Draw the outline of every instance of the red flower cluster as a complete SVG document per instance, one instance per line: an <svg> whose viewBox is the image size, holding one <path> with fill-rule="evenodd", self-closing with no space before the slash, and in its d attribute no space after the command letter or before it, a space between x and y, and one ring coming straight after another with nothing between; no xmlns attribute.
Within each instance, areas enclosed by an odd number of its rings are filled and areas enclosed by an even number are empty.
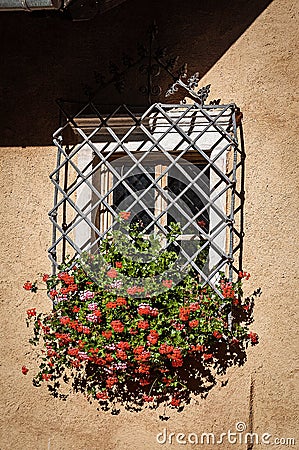
<svg viewBox="0 0 299 450"><path fill-rule="evenodd" d="M190 351L193 352L202 352L204 350L204 346L199 344L195 344L197 345L192 345Z"/></svg>
<svg viewBox="0 0 299 450"><path fill-rule="evenodd" d="M135 371L137 373L146 374L150 374L150 370L151 366L148 364L142 364L140 365L139 365Z"/></svg>
<svg viewBox="0 0 299 450"><path fill-rule="evenodd" d="M143 293L144 291L144 287L134 286L133 287L129 287L127 290L127 293L130 295L134 295L138 293Z"/></svg>
<svg viewBox="0 0 299 450"><path fill-rule="evenodd" d="M27 312L28 317L31 317L36 316L36 308L31 308L33 309L28 309Z"/></svg>
<svg viewBox="0 0 299 450"><path fill-rule="evenodd" d="M124 350L118 349L117 348L116 353L117 358L118 358L122 360L126 360L128 358L127 354Z"/></svg>
<svg viewBox="0 0 299 450"><path fill-rule="evenodd" d="M51 298L55 298L58 294L58 291L54 289L51 289L49 293L49 294Z"/></svg>
<svg viewBox="0 0 299 450"><path fill-rule="evenodd" d="M190 310L190 311L194 312L198 310L199 308L200 310L200 306L198 302L193 302L192 304L191 302L189 306Z"/></svg>
<svg viewBox="0 0 299 450"><path fill-rule="evenodd" d="M152 307L150 305L146 304L141 304L140 306L139 304L138 311L137 309L139 315L149 315L151 313Z"/></svg>
<svg viewBox="0 0 299 450"><path fill-rule="evenodd" d="M170 403L172 406L177 407L180 405L181 401L179 398L174 397L174 399L173 397Z"/></svg>
<svg viewBox="0 0 299 450"><path fill-rule="evenodd" d="M42 379L46 381L48 381L52 378L52 374L44 373L42 375Z"/></svg>
<svg viewBox="0 0 299 450"><path fill-rule="evenodd" d="M171 362L173 367L181 367L183 364L183 357L180 349L176 348L172 351L172 353L168 355L168 359L169 357L172 361Z"/></svg>
<svg viewBox="0 0 299 450"><path fill-rule="evenodd" d="M162 285L167 288L171 289L173 284L173 281L172 280L166 279L167 280L162 280Z"/></svg>
<svg viewBox="0 0 299 450"><path fill-rule="evenodd" d="M23 374L26 375L27 375L27 374L29 370L30 369L26 368L26 366L22 366L22 370L21 368Z"/></svg>
<svg viewBox="0 0 299 450"><path fill-rule="evenodd" d="M258 342L258 337L257 333L251 332L249 332L248 337L251 341L252 344L257 344Z"/></svg>
<svg viewBox="0 0 299 450"><path fill-rule="evenodd" d="M122 268L122 262L115 262L115 267L118 268Z"/></svg>
<svg viewBox="0 0 299 450"><path fill-rule="evenodd" d="M67 272L60 272L59 274L58 272L57 278L62 281L67 285L67 287L63 287L59 290L62 295L66 295L70 292L75 292L78 290L78 286L77 285L74 281L74 276L69 275Z"/></svg>
<svg viewBox="0 0 299 450"><path fill-rule="evenodd" d="M199 325L199 321L195 319L190 321L189 320L189 325L191 328L195 328Z"/></svg>
<svg viewBox="0 0 299 450"><path fill-rule="evenodd" d="M188 307L181 307L179 310L179 316L180 320L184 321L188 321L189 320L190 312L190 308Z"/></svg>
<svg viewBox="0 0 299 450"><path fill-rule="evenodd" d="M150 330L150 332L148 336L147 335L147 340L150 344L155 345L158 341L159 337L159 333L155 330Z"/></svg>
<svg viewBox="0 0 299 450"><path fill-rule="evenodd" d="M71 319L69 317L65 316L63 318L62 316L59 320L62 325L68 325L70 323Z"/></svg>
<svg viewBox="0 0 299 450"><path fill-rule="evenodd" d="M117 348L124 350L129 350L130 348L130 344L128 342L124 341L120 341L117 345Z"/></svg>
<svg viewBox="0 0 299 450"><path fill-rule="evenodd" d="M117 297L116 301L116 305L119 306L123 306L127 305L127 302L125 298L123 297Z"/></svg>
<svg viewBox="0 0 299 450"><path fill-rule="evenodd" d="M102 336L106 338L106 339L110 339L112 335L112 332L110 331L106 331L108 330L102 332Z"/></svg>
<svg viewBox="0 0 299 450"><path fill-rule="evenodd" d="M213 333L213 336L217 339L221 339L222 338L222 334L218 331L216 329Z"/></svg>
<svg viewBox="0 0 299 450"><path fill-rule="evenodd" d="M250 277L250 273L241 271L239 271L238 276L240 279L245 278L247 281Z"/></svg>
<svg viewBox="0 0 299 450"><path fill-rule="evenodd" d="M159 350L160 354L167 354L165 355L172 353L172 352L174 348L172 345L169 345L165 343L163 343L162 345L161 343Z"/></svg>
<svg viewBox="0 0 299 450"><path fill-rule="evenodd" d="M99 392L96 394L96 398L100 400L104 400L108 399L108 393L105 391L101 391L103 392Z"/></svg>
<svg viewBox="0 0 299 450"><path fill-rule="evenodd" d="M107 388L112 388L114 385L118 383L118 378L114 376L110 376L112 377L108 377L106 381Z"/></svg>
<svg viewBox="0 0 299 450"><path fill-rule="evenodd" d="M118 275L118 273L116 269L115 268L111 268L107 273L107 276L110 278L116 278Z"/></svg>
<svg viewBox="0 0 299 450"><path fill-rule="evenodd" d="M206 226L206 222L203 220L199 221L197 223L201 228L202 226L202 228Z"/></svg>
<svg viewBox="0 0 299 450"><path fill-rule="evenodd" d="M121 219L126 220L128 220L130 217L131 216L131 212L122 211L119 215Z"/></svg>
<svg viewBox="0 0 299 450"><path fill-rule="evenodd" d="M27 290L31 290L33 286L31 282L27 281L23 286L24 289Z"/></svg>
<svg viewBox="0 0 299 450"><path fill-rule="evenodd" d="M235 292L233 288L232 287L232 283L228 282L226 282L223 280L221 280L220 285L221 291L222 289L222 293L225 299L226 298L234 298L235 294Z"/></svg>
<svg viewBox="0 0 299 450"><path fill-rule="evenodd" d="M151 355L151 353L152 352L148 351L143 350L142 352L136 354L135 356L135 360L137 361L141 361L146 362L150 359Z"/></svg>
<svg viewBox="0 0 299 450"><path fill-rule="evenodd" d="M56 332L55 335L55 336L59 341L61 345L65 345L71 342L72 340L70 336L70 333L60 333Z"/></svg>
<svg viewBox="0 0 299 450"><path fill-rule="evenodd" d="M78 356L79 350L78 348L69 348L67 353L69 354L67 355L74 356Z"/></svg>
<svg viewBox="0 0 299 450"><path fill-rule="evenodd" d="M117 307L117 306L116 302L112 302L110 301L106 303L106 308L111 309L113 309Z"/></svg>
<svg viewBox="0 0 299 450"><path fill-rule="evenodd" d="M124 327L123 323L119 320L113 320L110 324L114 331L120 333L124 331Z"/></svg>
<svg viewBox="0 0 299 450"><path fill-rule="evenodd" d="M144 329L144 330L149 328L149 322L145 320L141 320L143 321L138 321L137 326L139 327L137 328L143 329Z"/></svg>

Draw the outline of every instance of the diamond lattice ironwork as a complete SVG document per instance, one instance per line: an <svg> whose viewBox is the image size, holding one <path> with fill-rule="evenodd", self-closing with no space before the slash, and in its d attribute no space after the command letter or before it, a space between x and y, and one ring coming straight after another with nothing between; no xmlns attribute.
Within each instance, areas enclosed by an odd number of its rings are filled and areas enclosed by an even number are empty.
<svg viewBox="0 0 299 450"><path fill-rule="evenodd" d="M53 241L48 253L55 269L68 255L75 260L83 251L95 252L99 244L118 224L117 219L120 211L131 211L132 220L142 221L144 226L143 233L147 235L153 233L166 238L171 222L180 223L181 231L172 244L180 255L182 272L191 267L201 277L203 285L208 283L216 290L214 283L219 271L226 272L230 279L239 270L242 253L243 173L243 151L238 142L237 122L239 111L234 104L223 105L185 104L168 104L156 103L143 110L135 110L125 105L120 106L108 114L103 112L94 103L90 102L74 115L66 113L66 123L54 133L54 142L57 148L57 165L50 177L55 186L54 205L49 215L53 225ZM205 266L198 264L198 258L204 251L207 256Z"/></svg>

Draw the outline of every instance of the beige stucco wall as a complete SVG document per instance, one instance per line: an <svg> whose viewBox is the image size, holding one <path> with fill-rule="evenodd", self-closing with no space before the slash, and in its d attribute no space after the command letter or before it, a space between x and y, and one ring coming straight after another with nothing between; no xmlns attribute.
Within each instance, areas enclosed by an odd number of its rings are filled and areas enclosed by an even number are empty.
<svg viewBox="0 0 299 450"><path fill-rule="evenodd" d="M46 252L51 239L51 229L47 214L52 204L52 188L48 176L55 163L55 149L51 147L4 147L0 149L1 173L1 195L0 210L2 222L0 239L1 245L1 391L0 450L78 449L83 450L134 450L183 447L177 444L163 446L156 443L156 434L166 428L170 431L188 433L214 432L218 434L235 429L235 422L242 421L249 425L249 399L251 382L254 387L252 406L253 431L260 433L270 433L275 437L295 437L298 423L298 376L296 372L296 358L298 354L296 335L298 272L298 152L296 141L298 115L295 102L298 66L296 55L296 45L298 41L298 2L291 0L274 0L236 41L205 75L200 84L212 83L212 98L221 96L224 102L235 101L243 110L247 158L246 167L245 268L252 273L248 290L261 286L263 294L256 304L254 330L260 335L260 344L248 351L248 360L243 367L230 369L227 374L228 384L224 387L216 386L207 397L188 407L181 413L172 412L168 422L161 422L156 411L144 411L138 414L126 413L116 416L99 412L82 397L74 396L65 403L51 398L45 390L32 387L30 375L36 367L28 341L29 333L24 320L28 308L35 306L39 309L46 310L51 307L47 297L40 294L34 297L22 290L23 281L35 279L37 273L50 271L50 266ZM30 373L24 378L20 369L24 363L31 368ZM192 48L193 62L200 50L193 41ZM246 449L246 445L234 444L231 448ZM210 448L230 448L229 443Z"/></svg>

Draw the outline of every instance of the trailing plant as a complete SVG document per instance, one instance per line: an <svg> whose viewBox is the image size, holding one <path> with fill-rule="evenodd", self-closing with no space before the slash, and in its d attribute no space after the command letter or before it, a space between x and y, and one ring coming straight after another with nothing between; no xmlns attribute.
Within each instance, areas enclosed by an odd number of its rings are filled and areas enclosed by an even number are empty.
<svg viewBox="0 0 299 450"><path fill-rule="evenodd" d="M193 394L206 394L216 383L218 375L225 373L228 366L245 362L247 345L259 342L256 333L249 331L255 297L261 293L258 289L251 297L243 298L243 280L250 278L247 272L239 272L236 282L229 282L224 274L219 274L214 289L206 283L192 270L183 273L179 270L180 255L175 244L180 232L179 224L170 224L167 245L161 243L157 237L145 236L139 224L128 223L130 213L124 211L120 215L118 229L110 233L101 243L96 255L84 254L76 261L68 261L60 267L57 275L43 275L42 281L46 284L47 292L53 303L53 309L48 313L39 313L35 307L27 311L27 324L33 328L33 336L30 342L37 347L40 360L39 371L32 381L36 387L45 382L53 396L65 399L70 392L82 392L90 401L96 400L101 408L117 412L120 405L135 410L141 408L146 404L154 408L163 402L172 407L178 408L189 402ZM198 267L204 268L208 255L206 250L195 260ZM34 293L39 289L37 283L26 282L23 288ZM22 371L25 375L29 370L23 365Z"/></svg>

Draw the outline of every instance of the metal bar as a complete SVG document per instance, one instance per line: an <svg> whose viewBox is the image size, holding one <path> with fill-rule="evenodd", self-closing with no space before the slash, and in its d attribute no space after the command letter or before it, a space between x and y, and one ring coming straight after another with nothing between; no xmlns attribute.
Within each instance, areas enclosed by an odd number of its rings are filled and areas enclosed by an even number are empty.
<svg viewBox="0 0 299 450"><path fill-rule="evenodd" d="M58 0L54 1L48 0L0 0L0 11L18 11L23 10L27 11L42 10L56 10L61 8L62 2Z"/></svg>

